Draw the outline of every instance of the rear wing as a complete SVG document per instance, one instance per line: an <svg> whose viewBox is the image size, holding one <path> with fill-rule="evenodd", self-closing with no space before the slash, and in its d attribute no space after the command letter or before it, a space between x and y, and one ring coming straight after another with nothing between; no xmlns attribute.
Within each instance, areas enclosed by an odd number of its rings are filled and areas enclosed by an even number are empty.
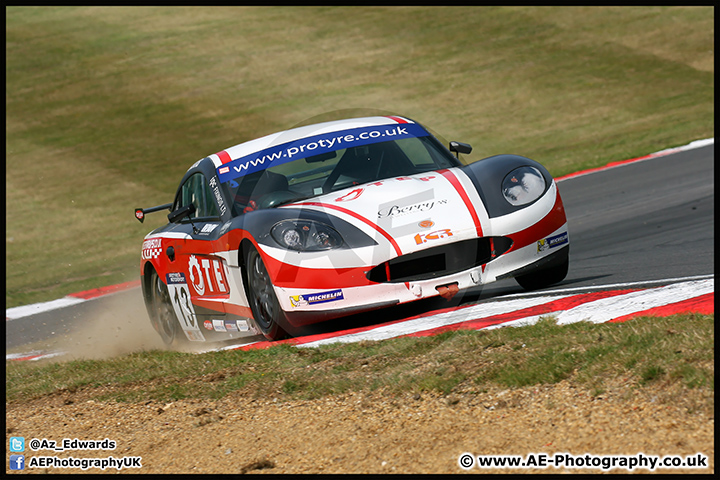
<svg viewBox="0 0 720 480"><path fill-rule="evenodd" d="M172 207L173 203L169 203L154 207L146 208L147 209L139 208L135 208L135 215L138 220L143 224L145 214L159 211L164 210L168 210Z"/></svg>

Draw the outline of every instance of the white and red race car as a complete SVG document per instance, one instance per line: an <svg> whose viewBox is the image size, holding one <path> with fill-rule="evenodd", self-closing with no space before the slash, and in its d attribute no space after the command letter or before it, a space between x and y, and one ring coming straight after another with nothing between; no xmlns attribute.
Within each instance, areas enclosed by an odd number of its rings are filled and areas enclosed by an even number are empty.
<svg viewBox="0 0 720 480"><path fill-rule="evenodd" d="M304 325L435 296L450 298L458 292L511 276L525 289L539 288L564 280L568 269L569 236L565 212L556 184L546 169L535 161L517 155L497 155L465 165L457 153L470 154L470 145L452 141L447 148L421 124L401 116L377 116L339 120L299 127L233 146L194 163L183 177L173 203L134 212L141 222L146 213L169 209L169 223L147 235L142 246L141 274L143 294L152 324L166 342L221 340L261 334L271 340L302 333Z"/></svg>

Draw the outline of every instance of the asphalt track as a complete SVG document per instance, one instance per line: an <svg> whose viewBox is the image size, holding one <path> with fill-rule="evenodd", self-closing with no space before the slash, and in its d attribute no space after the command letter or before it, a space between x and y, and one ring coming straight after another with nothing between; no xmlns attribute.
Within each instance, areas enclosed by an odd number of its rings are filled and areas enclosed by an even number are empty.
<svg viewBox="0 0 720 480"><path fill-rule="evenodd" d="M419 302L369 316L359 316L315 326L309 334L338 336L342 330L370 328L378 323L403 323L404 318L424 316L428 310L462 308L467 312L492 308L499 300L557 294L564 292L582 293L616 289L631 284L633 288L656 287L689 278L714 278L714 142L704 146L670 153L654 154L609 168L559 179L558 184L569 221L570 239L570 268L567 278L559 284L539 292L526 293L512 280L500 281L455 299L450 305L443 300ZM135 287L119 292L51 310L6 320L6 351L11 352L34 350L67 350L62 341L81 336L92 343L94 335L115 335L121 342L124 337L116 333L125 327L124 335L139 337L156 336L149 325L139 288ZM124 322L124 318L142 319L141 324ZM148 347L158 346L149 339Z"/></svg>

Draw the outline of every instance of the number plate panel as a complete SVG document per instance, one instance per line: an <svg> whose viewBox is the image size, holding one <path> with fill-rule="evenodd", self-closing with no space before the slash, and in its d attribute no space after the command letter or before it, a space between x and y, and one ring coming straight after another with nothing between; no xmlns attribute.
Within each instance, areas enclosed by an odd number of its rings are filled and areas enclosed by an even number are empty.
<svg viewBox="0 0 720 480"><path fill-rule="evenodd" d="M167 283L168 291L173 308L181 326L188 339L192 341L205 341L204 335L200 332L197 316L190 298L190 291L184 273L178 272L167 273Z"/></svg>

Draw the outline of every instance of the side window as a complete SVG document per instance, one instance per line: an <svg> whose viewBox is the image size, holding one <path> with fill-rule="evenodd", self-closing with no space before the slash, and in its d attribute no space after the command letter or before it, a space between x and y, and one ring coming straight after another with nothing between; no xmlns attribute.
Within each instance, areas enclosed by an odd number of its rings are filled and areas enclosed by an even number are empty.
<svg viewBox="0 0 720 480"><path fill-rule="evenodd" d="M216 204L212 192L204 175L200 173L196 173L187 179L181 190L180 203L179 207L185 206L191 203L195 206L196 211L191 218L215 217L219 216Z"/></svg>

